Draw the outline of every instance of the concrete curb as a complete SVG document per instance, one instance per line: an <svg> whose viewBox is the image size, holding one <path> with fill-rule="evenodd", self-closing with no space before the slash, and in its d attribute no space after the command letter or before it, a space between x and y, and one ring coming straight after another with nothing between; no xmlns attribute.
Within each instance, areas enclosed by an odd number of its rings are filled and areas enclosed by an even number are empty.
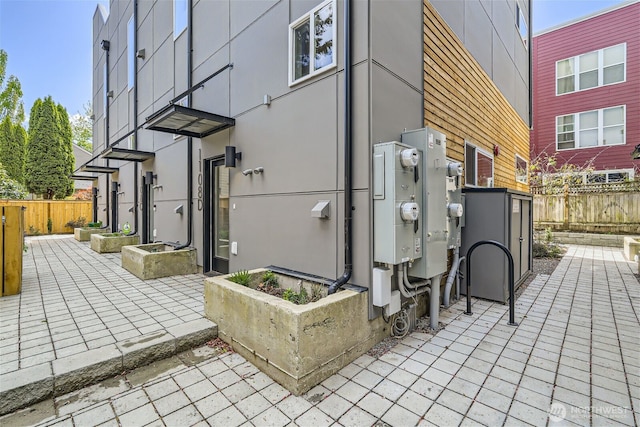
<svg viewBox="0 0 640 427"><path fill-rule="evenodd" d="M88 351L54 360L54 361L26 368L0 375L0 416L49 398L62 395L131 369L168 357L190 348L195 347L217 337L217 325L207 319L203 318L163 330L154 332Z"/></svg>

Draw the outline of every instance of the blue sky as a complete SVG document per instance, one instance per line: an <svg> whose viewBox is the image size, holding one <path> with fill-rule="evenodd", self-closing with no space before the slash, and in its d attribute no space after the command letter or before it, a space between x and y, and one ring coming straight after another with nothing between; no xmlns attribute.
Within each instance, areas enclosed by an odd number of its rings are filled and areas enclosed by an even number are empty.
<svg viewBox="0 0 640 427"><path fill-rule="evenodd" d="M27 115L36 99L51 95L55 101L66 107L70 115L83 111L83 105L91 99L92 75L92 18L98 3L108 4L107 0L0 0L0 48L8 52L8 75L14 74L20 80L24 94L23 99ZM620 3L623 0L534 0L533 32L539 31Z"/></svg>

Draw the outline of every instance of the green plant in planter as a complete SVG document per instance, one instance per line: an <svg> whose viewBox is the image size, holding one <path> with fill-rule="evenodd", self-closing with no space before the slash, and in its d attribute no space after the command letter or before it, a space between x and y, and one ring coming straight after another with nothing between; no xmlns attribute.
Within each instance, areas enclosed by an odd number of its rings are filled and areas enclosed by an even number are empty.
<svg viewBox="0 0 640 427"><path fill-rule="evenodd" d="M86 218L81 216L77 218L78 219L68 221L65 225L65 227L76 228L78 228L85 227L86 223Z"/></svg>
<svg viewBox="0 0 640 427"><path fill-rule="evenodd" d="M243 286L249 286L252 276L247 270L241 270L239 271L234 273L229 276L228 279L229 280L235 283L239 284Z"/></svg>
<svg viewBox="0 0 640 427"><path fill-rule="evenodd" d="M299 294L289 288L284 291L282 298L295 304L301 305L310 302L309 299L308 294L305 288L301 287Z"/></svg>
<svg viewBox="0 0 640 427"><path fill-rule="evenodd" d="M97 221L99 222L91 222L87 224L87 227L92 228L98 228L102 227L102 221Z"/></svg>
<svg viewBox="0 0 640 427"><path fill-rule="evenodd" d="M273 272L271 271L267 271L263 274L262 279L262 283L264 286L268 286L276 288L279 287L278 279L277 275Z"/></svg>

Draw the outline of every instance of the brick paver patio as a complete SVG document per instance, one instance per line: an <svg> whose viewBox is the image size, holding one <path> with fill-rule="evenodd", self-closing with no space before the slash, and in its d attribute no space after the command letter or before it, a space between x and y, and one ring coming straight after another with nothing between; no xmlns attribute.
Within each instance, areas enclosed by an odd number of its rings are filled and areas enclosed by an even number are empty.
<svg viewBox="0 0 640 427"><path fill-rule="evenodd" d="M52 403L56 416L43 421L42 425L70 426L99 425L211 425L232 426L236 425L369 426L380 422L393 426L428 425L537 425L638 425L640 421L640 321L640 286L620 248L571 246L552 276L538 275L515 304L518 327L507 326L508 306L474 299L473 316L464 316L464 300L440 314L445 327L434 336L415 331L379 359L364 355L304 395L296 398L236 354L226 354L190 367L185 366L140 385L122 385L108 395L90 388L76 394L93 397L71 407L63 406L64 396ZM94 287L96 292L113 281L128 281L110 266L114 258L104 260L105 280ZM74 241L59 241L62 248L75 258L92 257ZM37 308L21 302L22 311L43 312L40 291L28 293ZM127 319L125 324L138 331L147 325L118 310L110 315ZM68 278L83 270L79 267L56 267L49 261L49 271L67 270ZM91 295L79 291L76 310L93 302ZM193 300L201 299L201 277L193 276ZM114 339L112 328L95 307L88 314L99 318ZM198 315L199 307L183 301L180 305ZM142 285L163 289L163 281L141 282ZM50 332L28 331L47 341ZM174 305L161 305L157 311L168 310L175 314ZM87 275L80 275L77 280L91 281ZM84 346L101 337L88 340L84 337ZM48 287L59 288L54 279ZM19 361L33 356L20 354ZM0 424L15 419L3 417ZM1 355L4 370L6 352ZM111 297L107 292L100 300Z"/></svg>

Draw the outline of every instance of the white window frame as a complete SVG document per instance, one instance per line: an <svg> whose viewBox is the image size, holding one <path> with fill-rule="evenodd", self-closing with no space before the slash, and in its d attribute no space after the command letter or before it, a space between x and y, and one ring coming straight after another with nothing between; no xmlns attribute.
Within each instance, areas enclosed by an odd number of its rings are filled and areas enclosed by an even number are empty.
<svg viewBox="0 0 640 427"><path fill-rule="evenodd" d="M606 175L605 182L610 184L610 175L619 173L623 174L627 174L629 180L633 180L635 176L635 171L632 167L628 169L618 169L598 170L594 170L590 172L564 173L555 173L543 176L543 182L546 183L551 179L556 177L569 176L579 176L583 184L588 184L588 177L591 175Z"/></svg>
<svg viewBox="0 0 640 427"><path fill-rule="evenodd" d="M626 73L627 57L627 43L624 42L597 50L583 53L572 57L566 58L556 61L555 66L555 76L556 96L560 96L583 91L594 89L599 87L612 85L626 82L627 72ZM604 84L604 51L611 48L617 47L623 45L623 76L622 80L611 83ZM598 85L584 89L580 89L580 76L581 72L580 67L580 57L595 52L598 56L598 65L597 69L598 73ZM561 93L558 92L558 66L559 63L566 60L573 60L574 66L574 71L573 75L574 81L574 90ZM608 67L620 64L616 64L608 65Z"/></svg>
<svg viewBox="0 0 640 427"><path fill-rule="evenodd" d="M134 21L133 16L129 20L127 26L127 62L128 84L128 89L129 91L133 89L135 84L135 61L136 59L134 42L135 34Z"/></svg>
<svg viewBox="0 0 640 427"><path fill-rule="evenodd" d="M465 187L482 188L491 188L494 186L495 172L495 160L493 154L465 140L464 155L465 184ZM478 185L478 152L491 159L491 177L487 178L487 185ZM466 178L466 171L468 170L467 155L467 146L471 147L475 150L473 162L474 162L474 184L469 184Z"/></svg>
<svg viewBox="0 0 640 427"><path fill-rule="evenodd" d="M337 65L337 10L337 0L326 0L299 18L289 25L288 68L288 78L289 86L295 85L336 67ZM333 20L332 31L332 50L332 62L319 69L315 70L315 43L314 45L315 34L314 17L317 12L329 4L332 5ZM295 79L295 59L294 30L306 22L309 22L310 34L310 54L309 73L299 78Z"/></svg>
<svg viewBox="0 0 640 427"><path fill-rule="evenodd" d="M173 0L173 37L174 41L185 31L188 25L190 11L188 7L188 0ZM178 22L178 15L177 11L179 5L183 5L186 12L184 15L184 21Z"/></svg>
<svg viewBox="0 0 640 427"><path fill-rule="evenodd" d="M570 114L565 114L555 117L556 150L557 151L563 151L579 149L586 149L614 145L624 145L626 142L626 105L617 105L595 110L584 111ZM617 144L605 144L604 137L604 111L617 108L623 108L623 120L621 124L617 124L612 126L618 126L622 125L622 134L623 132L622 142ZM596 111L598 115L598 129L597 145L589 146L580 146L580 132L583 130L580 125L580 115L586 113L591 113ZM574 147L570 148L559 148L558 131L558 119L567 116L573 116L574 124Z"/></svg>
<svg viewBox="0 0 640 427"><path fill-rule="evenodd" d="M528 24L523 13L522 9L519 4L516 4L516 26L522 42L526 50L528 50L528 45L529 35ZM524 31L522 30L524 25Z"/></svg>
<svg viewBox="0 0 640 427"><path fill-rule="evenodd" d="M529 164L527 160L523 157L517 154L515 156L515 180L520 183L527 184L528 182L528 170ZM518 162L519 160L523 162L524 162L525 166L524 171L524 175L519 175L518 170Z"/></svg>

